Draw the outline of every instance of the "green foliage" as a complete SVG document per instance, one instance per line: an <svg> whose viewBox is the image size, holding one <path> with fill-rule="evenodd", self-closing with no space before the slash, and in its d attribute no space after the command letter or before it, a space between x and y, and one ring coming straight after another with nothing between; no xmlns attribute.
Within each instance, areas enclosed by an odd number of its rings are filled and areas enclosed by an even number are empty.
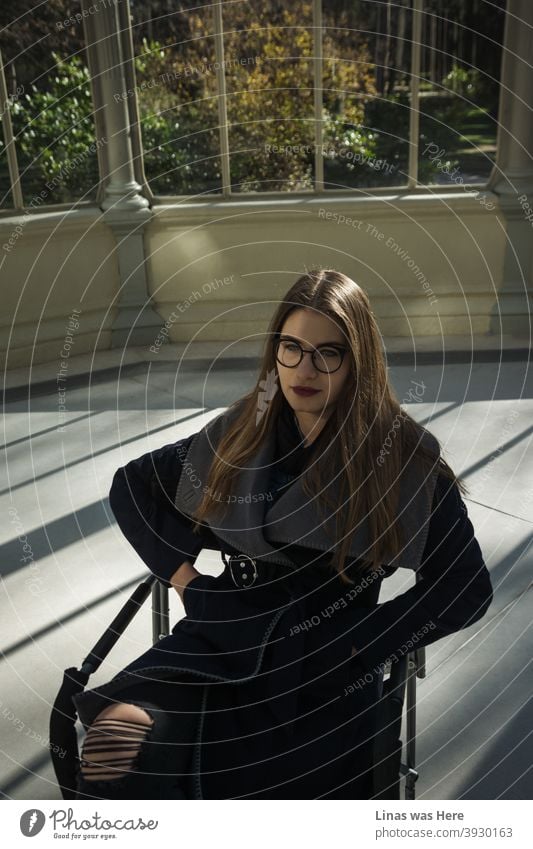
<svg viewBox="0 0 533 849"><path fill-rule="evenodd" d="M17 148L23 188L26 204L41 194L41 202L48 204L67 202L73 199L78 199L88 191L86 199L94 197L98 178L89 76L88 71L78 56L63 59L55 52L51 54L56 68L49 78L47 90L42 92L33 83L30 90L12 104L12 112L14 131L17 137ZM51 188L46 187L47 182L51 184Z"/></svg>
<svg viewBox="0 0 533 849"><path fill-rule="evenodd" d="M442 78L442 84L444 88L464 98L472 103L496 116L499 96L499 87L498 82L485 73L476 68L465 68L455 63L450 72ZM465 114L471 107L470 103L464 103Z"/></svg>
<svg viewBox="0 0 533 849"><path fill-rule="evenodd" d="M216 104L210 99L203 78L206 63L197 66L197 74L183 74L183 64L171 51L158 41L143 39L141 52L135 59L137 90L144 155L145 172L154 192L161 195L192 194L217 191L220 187L220 161L218 132L204 128L216 127Z"/></svg>
<svg viewBox="0 0 533 849"><path fill-rule="evenodd" d="M232 190L245 192L302 190L313 188L315 138L314 125L312 6L308 1L294 7L255 8L252 16L246 4L228 4L224 11L227 108ZM181 33L179 52L156 41L143 42L137 73L140 103L144 144L148 147L147 174L155 190L181 194L204 190L221 181L219 151L216 73L210 51L213 43L204 17L191 10L187 17L187 33ZM326 28L324 35L323 115L324 121L324 143L329 167L337 166L341 184L354 168L341 153L372 152L373 138L364 127L364 105L373 91L373 71L365 43L352 32L351 47L359 61L341 58L341 47ZM153 114L175 125L156 152Z"/></svg>
<svg viewBox="0 0 533 849"><path fill-rule="evenodd" d="M478 182L490 173L495 145L495 127L489 115L497 110L498 85L476 69L467 69L455 63L450 72L443 77L442 86L425 95L421 101L420 146L419 177L422 182L447 182L446 171L467 175L475 173ZM423 150L430 144L434 162L423 156ZM438 148L438 154L433 153Z"/></svg>
<svg viewBox="0 0 533 849"><path fill-rule="evenodd" d="M313 189L315 144L312 16L310 3L302 3L297 10L280 6L272 20L272 9L251 16L245 4L230 5L225 13L225 54L232 191L253 192ZM135 62L145 170L154 192L160 195L191 195L221 191L221 175L217 81L207 20L192 11L187 15L188 35L178 46L144 38ZM366 187L405 184L408 177L409 92L400 86L387 98L377 96L368 48L361 36L351 31L349 45L336 37L334 26L324 29L323 102L323 137L327 187L357 186ZM44 190L43 203L49 204L94 197L98 180L89 74L78 54L65 59L53 51L54 68L38 89L35 84L11 105L26 203ZM444 150L451 168L459 162L454 152L462 142L459 129L472 120L472 107L461 98L490 104L491 88L483 74L455 65L442 83L451 94L423 92L420 145L436 144ZM421 155L419 180L432 183L439 174L436 164ZM386 169L375 166L376 162L385 163ZM122 93L126 100L134 93Z"/></svg>
<svg viewBox="0 0 533 849"><path fill-rule="evenodd" d="M442 85L447 89L457 94L471 98L475 90L475 82L479 80L479 72L473 69L468 70L458 65L454 65L449 73L445 75L442 81Z"/></svg>
<svg viewBox="0 0 533 849"><path fill-rule="evenodd" d="M376 157L390 164L391 169L386 180L379 173L368 186L405 184L407 180L408 159L409 119L409 94L404 91L400 91L385 98L376 98L366 107L365 118L367 125L371 130L375 139L374 148Z"/></svg>

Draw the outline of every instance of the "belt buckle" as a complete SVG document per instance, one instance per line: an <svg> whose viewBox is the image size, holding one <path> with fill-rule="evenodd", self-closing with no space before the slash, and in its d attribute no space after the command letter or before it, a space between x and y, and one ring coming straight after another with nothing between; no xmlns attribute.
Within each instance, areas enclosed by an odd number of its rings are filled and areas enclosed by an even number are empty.
<svg viewBox="0 0 533 849"><path fill-rule="evenodd" d="M256 560L245 554L231 554L228 563L231 576L235 585L241 588L248 588L254 584L258 576L258 572L256 564Z"/></svg>

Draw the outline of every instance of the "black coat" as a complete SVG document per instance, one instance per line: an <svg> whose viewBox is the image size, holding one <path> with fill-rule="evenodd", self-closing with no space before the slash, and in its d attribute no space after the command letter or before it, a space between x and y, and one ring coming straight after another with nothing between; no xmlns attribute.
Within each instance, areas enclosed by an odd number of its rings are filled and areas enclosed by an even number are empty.
<svg viewBox="0 0 533 849"><path fill-rule="evenodd" d="M171 633L129 664L108 683L73 698L81 720L86 727L104 705L97 694L117 695L132 680L178 679L196 681L203 687L203 703L195 745L196 798L367 798L371 797L372 737L384 661L433 642L482 618L492 600L492 585L460 491L441 475L437 480L429 529L420 571L422 581L390 601L378 604L381 582L388 573L356 578L350 589L321 567L322 553L295 544L284 551L297 565L314 564L296 572L274 564L261 564L263 578L283 574L283 579L237 589L227 566L221 576L198 575L184 589L185 616L174 625ZM114 474L109 501L119 526L140 557L168 588L170 578L185 558L194 563L202 547L232 553L232 549L206 526L199 537L191 532L191 521L174 508L174 493L182 469L181 460L192 436L133 459ZM272 481L273 491L278 491L309 454L294 423L280 422L280 440L292 440L297 447L289 460L276 466Z"/></svg>

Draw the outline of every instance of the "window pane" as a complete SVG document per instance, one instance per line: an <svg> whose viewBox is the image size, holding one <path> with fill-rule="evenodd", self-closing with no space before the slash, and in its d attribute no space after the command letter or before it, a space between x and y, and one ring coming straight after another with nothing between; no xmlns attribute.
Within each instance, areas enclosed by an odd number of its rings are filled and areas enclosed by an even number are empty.
<svg viewBox="0 0 533 849"><path fill-rule="evenodd" d="M471 3L453 2L449 0L427 0L423 18L422 41L420 143L419 152L419 182L438 184L484 183L489 176L495 159L501 53L504 23L504 1L488 3L478 0Z"/></svg>
<svg viewBox="0 0 533 849"><path fill-rule="evenodd" d="M4 135L3 117L0 113L0 209L13 207L13 199L11 193L10 180Z"/></svg>
<svg viewBox="0 0 533 849"><path fill-rule="evenodd" d="M314 116L312 4L298 0L271 2L263 0L229 3L223 6L227 103L232 191L240 192L312 190L314 186Z"/></svg>
<svg viewBox="0 0 533 849"><path fill-rule="evenodd" d="M2 44L8 89L13 101L11 109L22 189L25 206L35 209L43 205L94 200L98 186L97 145L95 139L89 78L84 53L83 29L79 2L40 5L36 14L32 0L23 0L16 4L5 4L0 12L0 22L9 35ZM3 181L6 168L2 167Z"/></svg>
<svg viewBox="0 0 533 849"><path fill-rule="evenodd" d="M132 4L132 26L136 60L137 93L139 104L146 176L154 193L161 195L191 195L219 193L221 188L220 147L212 5L190 0L178 4L173 0L141 0Z"/></svg>
<svg viewBox="0 0 533 849"><path fill-rule="evenodd" d="M323 7L324 40L323 44L324 66L323 72L325 129L324 134L324 168L326 188L339 189L346 187L375 187L407 184L409 121L411 42L412 17L410 0L396 0L392 2L350 2L346 0L324 0Z"/></svg>

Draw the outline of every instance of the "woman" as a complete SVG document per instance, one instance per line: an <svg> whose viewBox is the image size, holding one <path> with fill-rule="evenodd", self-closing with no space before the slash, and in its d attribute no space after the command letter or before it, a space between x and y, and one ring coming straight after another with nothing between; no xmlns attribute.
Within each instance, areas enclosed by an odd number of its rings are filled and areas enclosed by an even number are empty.
<svg viewBox="0 0 533 849"><path fill-rule="evenodd" d="M286 294L271 321L257 383L253 390L194 434L134 460L116 472L109 496L113 514L137 553L165 585L177 589L187 613L167 635L108 682L73 698L86 732L78 780L78 798L371 798L375 719L385 662L472 624L484 615L493 599L490 579L461 495L464 488L440 454L438 440L402 410L389 384L379 331L365 293L353 280L331 269L305 272ZM377 604L381 581L400 566L416 570L421 581L389 602ZM226 567L219 577L200 574L193 565L202 547L220 551Z"/></svg>

